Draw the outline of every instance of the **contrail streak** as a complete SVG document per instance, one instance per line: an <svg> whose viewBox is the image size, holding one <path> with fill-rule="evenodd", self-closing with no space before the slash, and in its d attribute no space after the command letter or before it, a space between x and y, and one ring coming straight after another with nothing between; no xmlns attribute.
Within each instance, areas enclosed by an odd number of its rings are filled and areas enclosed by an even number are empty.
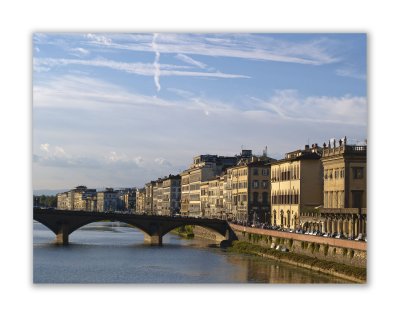
<svg viewBox="0 0 400 317"><path fill-rule="evenodd" d="M161 88L159 80L160 78L160 66L159 62L160 54L157 48L156 40L158 35L157 33L154 33L152 43L152 47L155 53L155 59L153 63L154 67L154 81L158 92L159 92Z"/></svg>

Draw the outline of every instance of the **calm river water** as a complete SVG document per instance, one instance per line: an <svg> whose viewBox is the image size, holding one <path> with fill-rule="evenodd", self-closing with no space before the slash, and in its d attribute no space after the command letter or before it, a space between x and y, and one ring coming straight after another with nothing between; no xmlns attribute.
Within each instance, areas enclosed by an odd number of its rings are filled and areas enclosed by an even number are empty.
<svg viewBox="0 0 400 317"><path fill-rule="evenodd" d="M57 246L53 243L55 235L42 224L33 222L33 283L40 283L346 283L346 281L273 261L246 255L229 253L213 245L209 241L198 239L187 240L172 234L168 234L163 237L163 246L150 246L143 243L143 235L139 230L117 223L104 222L91 224L81 228L70 235L70 246Z"/></svg>

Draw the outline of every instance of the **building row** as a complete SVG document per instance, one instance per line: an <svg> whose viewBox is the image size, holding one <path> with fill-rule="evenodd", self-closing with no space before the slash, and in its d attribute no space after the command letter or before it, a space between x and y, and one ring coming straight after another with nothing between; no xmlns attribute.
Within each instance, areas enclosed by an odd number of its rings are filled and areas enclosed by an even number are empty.
<svg viewBox="0 0 400 317"><path fill-rule="evenodd" d="M89 189L85 186L77 186L77 187L69 191L57 194L57 209L68 210L99 211L99 212L114 211L118 210L123 211L134 211L136 208L136 188L130 188L114 190L113 188L107 188L102 191L98 191L95 189Z"/></svg>
<svg viewBox="0 0 400 317"><path fill-rule="evenodd" d="M252 150L242 150L240 154L235 156L197 155L187 169L177 175L171 175L148 182L143 188L122 189L116 190L110 188L100 191L79 186L72 190L57 195L57 209L105 211L125 210L154 215L176 215L191 217L219 218L242 223L261 223L290 230L299 229L332 233L341 233L347 236L366 235L367 211L367 145L348 145L346 137L340 140L326 143L321 147L315 144L286 153L283 159L278 160L267 156L266 149L262 155L253 155Z"/></svg>
<svg viewBox="0 0 400 317"><path fill-rule="evenodd" d="M325 144L321 147L315 144L286 153L283 159L278 160L267 156L266 151L260 156L253 155L251 150L242 150L240 155L225 157L214 155L201 155L194 157L191 166L178 175L172 175L147 183L144 188L136 189L136 212L160 215L171 215L179 212L181 216L219 218L244 223L262 223L293 230L300 229L333 233L342 233L347 236L366 235L367 175L367 145L349 145L346 138Z"/></svg>

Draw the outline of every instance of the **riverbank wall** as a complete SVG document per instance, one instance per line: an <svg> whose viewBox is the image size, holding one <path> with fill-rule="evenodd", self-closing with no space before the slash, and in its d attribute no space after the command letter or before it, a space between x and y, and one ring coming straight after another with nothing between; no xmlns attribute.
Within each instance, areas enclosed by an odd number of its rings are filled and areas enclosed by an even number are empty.
<svg viewBox="0 0 400 317"><path fill-rule="evenodd" d="M347 240L300 234L240 226L241 225L230 224L239 241L243 241L264 247L276 249L277 246L284 247L290 252L297 254L315 258L320 260L331 261L355 267L366 268L367 264L367 243L362 241ZM193 232L196 237L217 241L221 241L222 237L214 232L205 228L195 226Z"/></svg>
<svg viewBox="0 0 400 317"><path fill-rule="evenodd" d="M231 227L234 231L239 241L243 241L269 248L275 248L278 246L286 248L289 252L312 257L322 260L331 261L351 266L366 268L367 264L367 243L362 241L347 240L300 234L270 230L246 227L231 224Z"/></svg>

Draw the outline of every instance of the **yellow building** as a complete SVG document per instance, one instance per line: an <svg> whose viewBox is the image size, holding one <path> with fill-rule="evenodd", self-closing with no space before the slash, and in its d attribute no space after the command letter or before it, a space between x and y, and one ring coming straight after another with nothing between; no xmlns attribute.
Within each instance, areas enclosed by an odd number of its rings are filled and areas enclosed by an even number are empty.
<svg viewBox="0 0 400 317"><path fill-rule="evenodd" d="M143 213L145 209L145 188L138 188L136 191L136 212Z"/></svg>
<svg viewBox="0 0 400 317"><path fill-rule="evenodd" d="M67 192L57 194L57 208L67 210L74 210L95 211L96 209L96 189L89 189L85 186L77 186L77 187Z"/></svg>
<svg viewBox="0 0 400 317"><path fill-rule="evenodd" d="M323 208L320 209L320 226L322 231L330 233L340 233L350 237L355 237L360 234L366 236L366 228L367 216L366 212L367 204L367 145L348 145L346 137L337 141L329 142L328 145L324 144L321 161L323 165L324 175L323 179L324 197Z"/></svg>
<svg viewBox="0 0 400 317"><path fill-rule="evenodd" d="M67 210L72 208L68 207L70 206L70 200L71 200L69 196L70 196L70 192L66 192L62 193L58 193L57 196L57 209Z"/></svg>
<svg viewBox="0 0 400 317"><path fill-rule="evenodd" d="M202 182L209 181L219 175L228 167L236 164L238 157L223 157L215 155L199 155L194 158L190 168L184 171L180 174L181 178L181 214L188 216L198 217L205 216L202 214L201 199L201 189L200 189Z"/></svg>
<svg viewBox="0 0 400 317"><path fill-rule="evenodd" d="M157 215L161 215L162 214L162 210L163 190L163 179L160 178L156 181L154 181L153 190L153 194L152 198L153 198L152 210L153 214Z"/></svg>
<svg viewBox="0 0 400 317"><path fill-rule="evenodd" d="M208 181L202 182L200 187L201 191L201 209L203 217L210 218L218 218L220 219L225 218L224 193L224 176L218 176Z"/></svg>
<svg viewBox="0 0 400 317"><path fill-rule="evenodd" d="M323 202L322 188L323 188L322 176L321 149L317 144L313 144L311 148L306 145L305 150L297 150L286 154L284 159L278 161L271 164L271 198L272 202L271 223L274 226L278 226L293 229L293 230L303 226L302 213L320 207Z"/></svg>

